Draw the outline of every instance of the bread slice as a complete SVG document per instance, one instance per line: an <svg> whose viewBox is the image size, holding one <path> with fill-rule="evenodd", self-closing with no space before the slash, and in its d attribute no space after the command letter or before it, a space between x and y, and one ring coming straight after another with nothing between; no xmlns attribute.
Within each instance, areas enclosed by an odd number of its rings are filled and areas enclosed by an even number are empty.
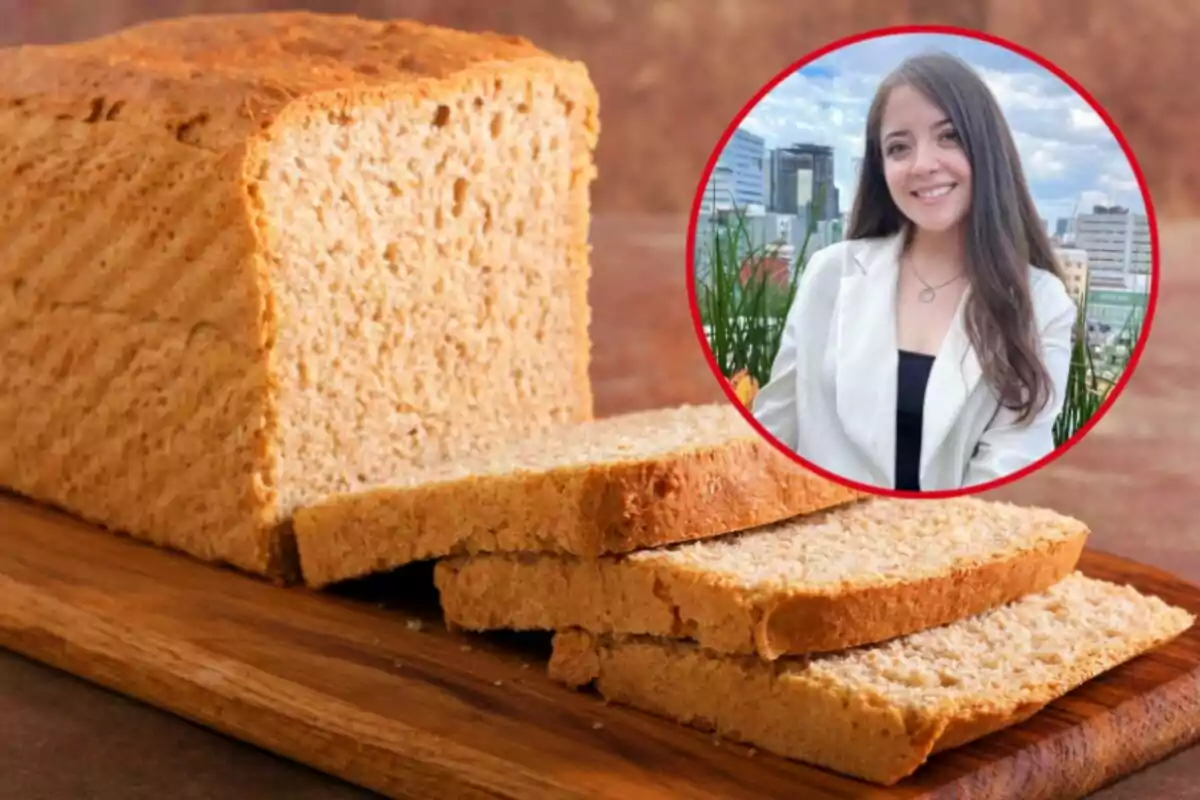
<svg viewBox="0 0 1200 800"><path fill-rule="evenodd" d="M595 560L572 557L492 554L449 559L436 565L435 578L448 624L467 629L556 629L578 627L594 632L693 638L710 649L731 653L755 652L768 661L787 653L830 651L887 639L976 614L1050 586L1073 571L1089 532L1081 521L1047 510L968 498L944 500L876 499L730 536Z"/></svg>
<svg viewBox="0 0 1200 800"><path fill-rule="evenodd" d="M305 581L315 587L422 559L488 551L540 551L592 556L696 539L750 527L855 500L863 495L805 470L765 442L729 403L641 411L565 427L475 456L400 477L394 485L336 497L300 510L295 517L295 530Z"/></svg>
<svg viewBox="0 0 1200 800"><path fill-rule="evenodd" d="M1193 615L1129 588L1084 577L1078 572L1047 590L985 614L881 644L826 656L789 658L767 664L752 656L719 656L688 642L640 637L600 637L575 629L557 634L549 669L552 679L581 687L594 681L605 698L721 734L771 752L888 786L913 773L931 754L963 744L1030 717L1047 704L1086 681L1182 633L1194 623Z"/></svg>
<svg viewBox="0 0 1200 800"><path fill-rule="evenodd" d="M0 332L0 485L146 539L256 572L279 575L287 560L286 522L296 507L433 461L592 416L587 305L589 196L598 131L596 93L582 65L553 57L520 38L350 17L291 13L196 17L153 22L87 42L0 50Z"/></svg>

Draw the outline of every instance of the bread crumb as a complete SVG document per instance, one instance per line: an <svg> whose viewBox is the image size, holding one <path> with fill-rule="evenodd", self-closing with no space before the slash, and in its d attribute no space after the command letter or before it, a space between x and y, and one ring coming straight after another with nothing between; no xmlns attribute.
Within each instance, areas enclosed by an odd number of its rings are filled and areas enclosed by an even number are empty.
<svg viewBox="0 0 1200 800"><path fill-rule="evenodd" d="M521 665L521 669L526 670L530 668L530 664L526 662L522 662Z"/></svg>
<svg viewBox="0 0 1200 800"><path fill-rule="evenodd" d="M604 728L604 723L598 721L594 722L592 726L593 730L600 730Z"/></svg>
<svg viewBox="0 0 1200 800"><path fill-rule="evenodd" d="M773 664L712 653L696 643L648 636L593 636L588 643L600 664L599 683L620 686L619 703L706 730L713 744L755 756L761 743L768 759L773 753L876 782L891 782L901 777L893 755L881 758L871 754L870 716L880 711L899 719L926 718L944 725L977 718L981 710L1016 707L1043 698L1048 686L1058 695L1181 634L1196 622L1193 614L1125 586L1103 582L1077 572L1047 590L981 614L876 645L798 658L785 658ZM824 702L847 711L853 732L837 752L790 734L823 723ZM896 744L914 770L929 754L918 740ZM783 698L798 713L763 722L758 708L780 706ZM661 691L664 673L672 682L690 678L687 694ZM850 711L848 697L869 698L864 709ZM568 637L555 641L555 656L561 654ZM1041 658L1051 652L1063 656L1049 664ZM996 659L993 668L980 666L988 654Z"/></svg>
<svg viewBox="0 0 1200 800"><path fill-rule="evenodd" d="M409 630L418 632L422 630L423 624L420 619L409 619L406 624Z"/></svg>
<svg viewBox="0 0 1200 800"><path fill-rule="evenodd" d="M472 652L473 648L469 645L465 644L460 646L460 650L463 652Z"/></svg>
<svg viewBox="0 0 1200 800"><path fill-rule="evenodd" d="M840 624L823 631L790 633L774 642L764 642L748 622L728 622L750 606L764 613L765 597L804 598L809 591L849 598L878 590L887 593L919 580L963 590L961 576L970 574L969 586L993 566L1007 563L1017 556L1040 559L1051 547L1072 546L1087 530L1082 523L1048 510L966 498L946 500L875 500L785 519L775 524L668 547L653 547L591 559L550 554L494 553L443 571L443 585L452 601L448 617L476 627L555 629L571 626L618 632L641 631L648 621L619 587L651 585L665 592L656 608L673 609L678 629L713 651L756 651L769 661L786 651L804 651L819 643L830 652L844 652L848 643L868 644L932 626L938 619L932 607L919 606L882 623ZM682 613L669 599L673 587L699 584L714 587L711 599ZM1050 561L1029 576L1023 589L1064 573L1068 564ZM563 609L544 590L550 585L562 587L564 598L578 591L589 600L569 601ZM594 620L591 602L610 611L602 627ZM665 621L644 631L659 636L669 633ZM486 620L477 615L486 607L494 615ZM971 602L980 603L976 589L971 589Z"/></svg>
<svg viewBox="0 0 1200 800"><path fill-rule="evenodd" d="M494 685L498 687L503 685L503 681L501 680L496 680L495 682L494 680Z"/></svg>

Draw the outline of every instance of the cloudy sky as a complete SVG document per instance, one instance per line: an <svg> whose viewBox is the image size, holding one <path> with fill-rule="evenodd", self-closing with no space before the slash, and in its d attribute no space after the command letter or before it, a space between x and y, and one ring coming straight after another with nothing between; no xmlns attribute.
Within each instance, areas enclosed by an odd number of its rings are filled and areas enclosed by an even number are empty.
<svg viewBox="0 0 1200 800"><path fill-rule="evenodd" d="M765 138L768 148L800 142L832 145L835 149L835 182L839 185L842 209L848 213L853 195L853 160L862 154L865 118L873 93L883 77L907 55L938 48L959 56L981 73L997 98L1013 131L1034 199L1053 232L1056 218L1070 216L1077 204L1113 203L1143 211L1144 205L1133 172L1121 148L1102 118L1066 83L1036 63L1001 47L966 37L928 34L894 35L856 43L815 60L777 85L743 120L742 127Z"/></svg>

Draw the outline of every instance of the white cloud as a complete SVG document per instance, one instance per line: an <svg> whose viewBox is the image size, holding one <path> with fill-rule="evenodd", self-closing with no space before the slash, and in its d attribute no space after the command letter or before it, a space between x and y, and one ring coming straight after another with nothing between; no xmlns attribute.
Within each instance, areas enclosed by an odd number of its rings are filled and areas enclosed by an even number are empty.
<svg viewBox="0 0 1200 800"><path fill-rule="evenodd" d="M1028 180L1037 181L1053 180L1062 176L1066 173L1066 164L1054 156L1049 148L1039 148L1034 150L1029 158L1021 158L1026 168Z"/></svg>
<svg viewBox="0 0 1200 800"><path fill-rule="evenodd" d="M1108 132L1107 128L1102 118L1090 107L1081 107L1070 109L1070 119L1072 127L1078 131L1101 131Z"/></svg>
<svg viewBox="0 0 1200 800"><path fill-rule="evenodd" d="M1107 200L1139 209L1143 205L1134 174L1117 140L1097 112L1062 80L1033 61L1002 48L966 37L908 34L860 42L827 55L804 70L779 83L747 117L743 126L767 139L768 148L806 141L835 147L835 175L846 210L852 197L853 159L862 156L867 109L881 79L905 57L934 47L953 52L977 69L995 95L1014 134L1016 145L1039 210L1048 219L1071 214L1087 192L1105 195Z"/></svg>
<svg viewBox="0 0 1200 800"><path fill-rule="evenodd" d="M1135 191L1139 188L1136 180L1132 178L1123 178L1107 174L1099 177L1099 182L1113 191L1120 192L1128 192Z"/></svg>
<svg viewBox="0 0 1200 800"><path fill-rule="evenodd" d="M1002 72L992 68L976 68L1006 114L1012 112L1055 110L1062 108L1065 104L1070 102L1070 97L1050 94L1045 91L1044 83L1027 74Z"/></svg>
<svg viewBox="0 0 1200 800"><path fill-rule="evenodd" d="M1086 190L1080 193L1079 201L1081 210L1085 210L1095 205L1111 205L1112 201L1109 195L1105 192L1093 190Z"/></svg>

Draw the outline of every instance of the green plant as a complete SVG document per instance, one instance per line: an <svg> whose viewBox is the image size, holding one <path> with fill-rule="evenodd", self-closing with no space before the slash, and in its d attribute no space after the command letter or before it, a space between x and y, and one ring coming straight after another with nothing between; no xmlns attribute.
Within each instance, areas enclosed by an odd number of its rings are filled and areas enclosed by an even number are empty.
<svg viewBox="0 0 1200 800"><path fill-rule="evenodd" d="M769 380L772 365L779 348L787 314L794 300L815 226L811 220L788 274L781 285L769 269L768 259L773 259L774 250L768 245L755 243L748 228L744 211L736 208L727 218L713 214L707 236L696 246L708 268L707 276L697 275L697 299L701 318L711 350L722 373L727 379L744 368L760 387Z"/></svg>
<svg viewBox="0 0 1200 800"><path fill-rule="evenodd" d="M1087 296L1086 288L1079 306L1063 408L1055 422L1053 431L1056 449L1064 443L1096 413L1103 401L1104 396L1099 387L1094 363L1087 339Z"/></svg>
<svg viewBox="0 0 1200 800"><path fill-rule="evenodd" d="M1055 423L1053 431L1056 449L1064 444L1098 412L1112 386L1119 380L1121 374L1128 366L1129 356L1141 337L1145 307L1139 306L1131 310L1120 330L1113 338L1117 342L1129 342L1130 351L1121 355L1116 365L1105 365L1105 370L1098 369L1087 341L1087 298L1091 289L1089 278L1080 304L1063 408Z"/></svg>

